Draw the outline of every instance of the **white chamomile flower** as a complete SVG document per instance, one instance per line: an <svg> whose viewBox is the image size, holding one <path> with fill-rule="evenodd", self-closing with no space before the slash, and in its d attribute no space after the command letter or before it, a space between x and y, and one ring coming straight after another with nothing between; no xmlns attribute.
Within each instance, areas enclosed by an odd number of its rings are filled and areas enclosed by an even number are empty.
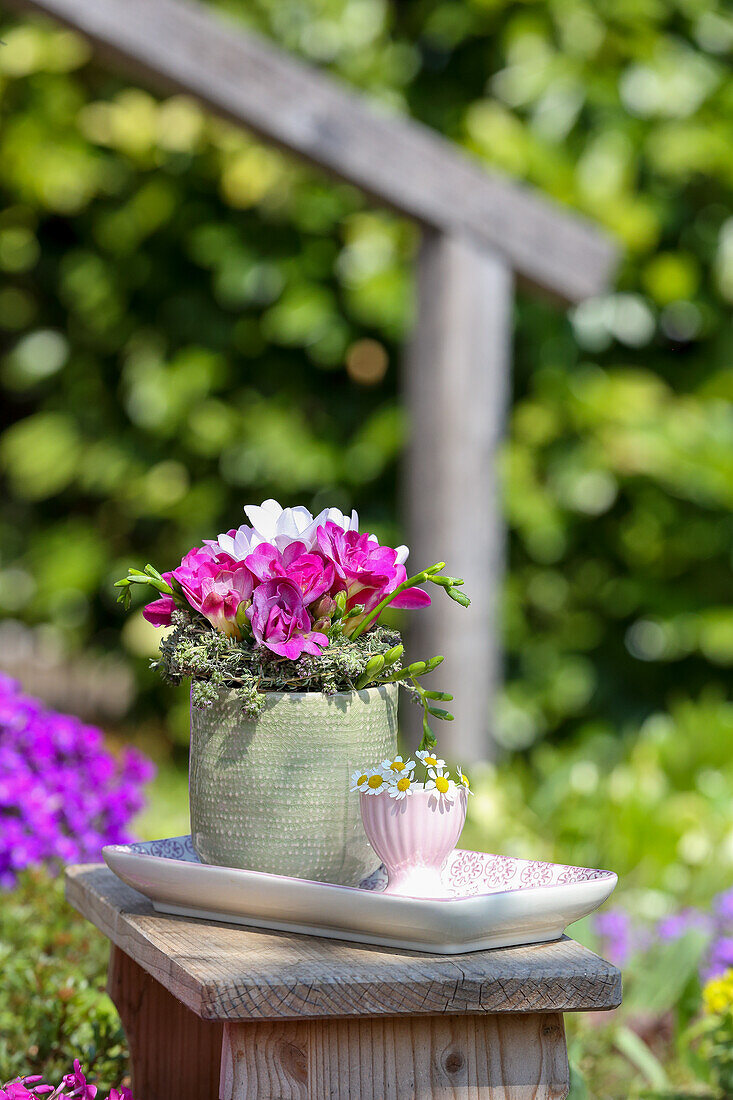
<svg viewBox="0 0 733 1100"><path fill-rule="evenodd" d="M395 781L388 784L388 793L390 797L397 800L401 800L413 794L414 787L411 775L408 773L404 773Z"/></svg>
<svg viewBox="0 0 733 1100"><path fill-rule="evenodd" d="M432 768L445 768L445 761L437 757L434 750L423 751L416 752L417 757L427 769Z"/></svg>
<svg viewBox="0 0 733 1100"><path fill-rule="evenodd" d="M470 782L467 776L459 766L457 769L457 773L460 785L464 787L469 794L473 794L471 787Z"/></svg>
<svg viewBox="0 0 733 1100"><path fill-rule="evenodd" d="M406 760L400 755L393 758L389 758L382 761L381 768L389 777L408 775L414 771L415 763L413 760Z"/></svg>
<svg viewBox="0 0 733 1100"><path fill-rule="evenodd" d="M449 778L447 771L441 767L435 767L429 769L428 773L429 777L425 784L425 790L435 790L437 795L441 798L450 802L454 795L456 788L455 782Z"/></svg>
<svg viewBox="0 0 733 1100"><path fill-rule="evenodd" d="M387 787L387 780L380 770L372 769L369 772L364 790L364 794L377 795L383 792Z"/></svg>
<svg viewBox="0 0 733 1100"><path fill-rule="evenodd" d="M368 773L362 770L357 770L352 774L351 779L350 792L365 792L369 776Z"/></svg>

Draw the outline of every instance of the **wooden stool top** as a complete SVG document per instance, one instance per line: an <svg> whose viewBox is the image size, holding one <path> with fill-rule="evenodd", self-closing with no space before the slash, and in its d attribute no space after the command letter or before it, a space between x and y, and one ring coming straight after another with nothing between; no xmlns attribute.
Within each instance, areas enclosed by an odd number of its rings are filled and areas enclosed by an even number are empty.
<svg viewBox="0 0 733 1100"><path fill-rule="evenodd" d="M489 1013L526 1013L613 1009L621 1003L621 974L615 967L567 937L549 944L508 948L445 956L376 947L283 932L249 929L235 925L156 913L149 900L125 884L103 865L83 865L67 869L66 888L68 901L116 945L201 1018L208 1020L286 1019Z"/></svg>

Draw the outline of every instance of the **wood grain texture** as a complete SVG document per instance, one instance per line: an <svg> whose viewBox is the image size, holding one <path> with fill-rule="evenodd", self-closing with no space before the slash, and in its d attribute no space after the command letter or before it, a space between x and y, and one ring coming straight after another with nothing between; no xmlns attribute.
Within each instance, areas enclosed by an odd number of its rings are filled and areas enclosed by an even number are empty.
<svg viewBox="0 0 733 1100"><path fill-rule="evenodd" d="M437 1096L461 1100L561 1100L568 1094L569 1074L562 1017L554 1013L507 1016L483 1015L342 1020L314 1020L291 1023L244 1023L224 1025L220 1100L407 1100Z"/></svg>
<svg viewBox="0 0 733 1100"><path fill-rule="evenodd" d="M504 553L504 529L498 489L497 453L503 432L508 395L513 319L513 277L505 261L472 240L426 231L418 257L417 318L404 373L405 396L410 420L404 503L408 518L408 541L415 564L446 560L448 573L462 577L472 602L469 612L439 593L429 614L413 615L409 625L410 652L422 657L444 654L445 661L430 686L453 688L455 722L432 724L444 751L464 766L491 756L490 706L500 679L501 663L497 622ZM419 743L421 710L402 707L402 719L408 726L411 745Z"/></svg>
<svg viewBox="0 0 733 1100"><path fill-rule="evenodd" d="M310 936L246 929L221 923L158 915L149 901L116 878L106 867L85 865L67 870L67 897L71 904L197 1015L212 1020L285 1019L333 1017L538 1012L614 1008L621 1002L621 978L617 969L568 938L550 944L479 952L458 956L439 956L350 944Z"/></svg>
<svg viewBox="0 0 733 1100"><path fill-rule="evenodd" d="M485 170L438 134L416 122L380 110L344 84L280 50L219 14L186 0L28 0L13 0L14 5L48 13L85 34L104 54L125 61L157 88L188 91L216 111L355 185L389 206L438 229L465 233L500 252L522 277L571 302L603 290L615 265L615 249L606 236L588 222L565 211L521 185Z"/></svg>
<svg viewBox="0 0 733 1100"><path fill-rule="evenodd" d="M107 990L119 1013L127 1037L132 1065L133 1091L136 1100L213 1100L217 1096L220 1071L223 1025L218 1022L202 1020L181 1003L162 985L117 947L111 948Z"/></svg>

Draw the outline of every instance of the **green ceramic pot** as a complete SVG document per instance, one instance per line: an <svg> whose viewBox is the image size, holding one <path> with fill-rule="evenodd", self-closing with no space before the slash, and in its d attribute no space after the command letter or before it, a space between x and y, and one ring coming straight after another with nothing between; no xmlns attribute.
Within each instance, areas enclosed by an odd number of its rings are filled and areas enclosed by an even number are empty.
<svg viewBox="0 0 733 1100"><path fill-rule="evenodd" d="M194 847L202 862L346 885L356 885L380 865L366 838L361 821L358 795L348 793L352 772L396 753L398 684L391 684L327 697L319 693L268 693L263 711L255 721L244 717L236 697L225 693L212 708L191 708L190 789L191 832Z"/></svg>

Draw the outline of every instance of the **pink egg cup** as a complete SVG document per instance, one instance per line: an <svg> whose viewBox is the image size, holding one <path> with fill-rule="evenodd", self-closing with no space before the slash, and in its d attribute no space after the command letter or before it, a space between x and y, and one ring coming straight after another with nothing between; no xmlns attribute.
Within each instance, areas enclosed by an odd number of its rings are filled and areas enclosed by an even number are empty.
<svg viewBox="0 0 733 1100"><path fill-rule="evenodd" d="M368 840L385 867L389 879L383 893L420 898L437 898L447 896L448 892L442 881L441 873L460 836L465 822L467 806L467 790L460 785L451 792L451 800L419 785L412 794L401 800L394 799L384 791L377 795L360 793L361 817Z"/></svg>

